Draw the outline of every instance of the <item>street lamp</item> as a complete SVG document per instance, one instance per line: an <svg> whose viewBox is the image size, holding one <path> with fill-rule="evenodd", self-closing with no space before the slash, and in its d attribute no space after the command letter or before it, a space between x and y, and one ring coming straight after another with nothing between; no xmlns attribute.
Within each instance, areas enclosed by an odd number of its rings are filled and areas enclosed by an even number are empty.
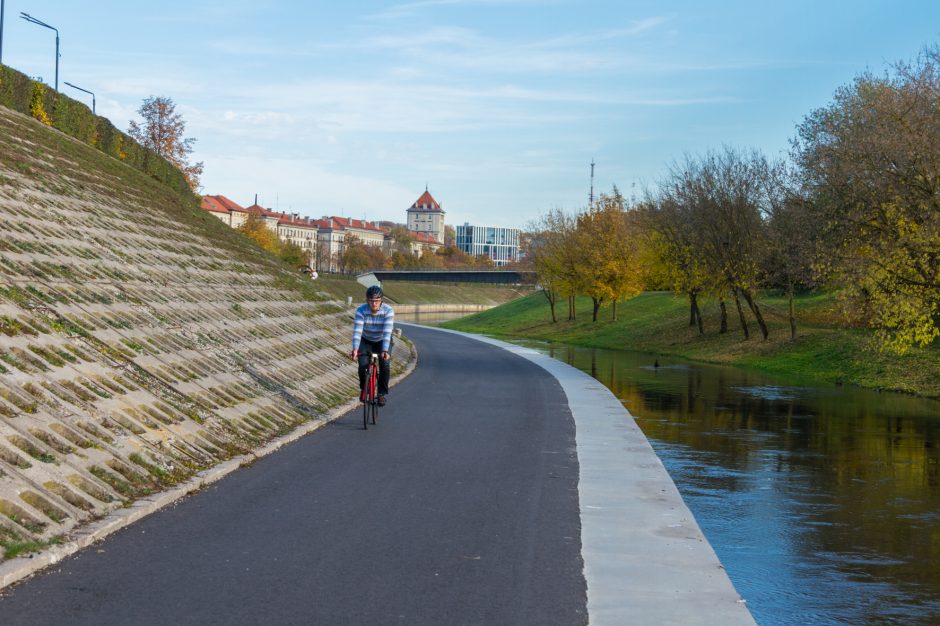
<svg viewBox="0 0 940 626"><path fill-rule="evenodd" d="M2 52L3 30L3 25L4 7L5 3L4 0L0 0L0 64L2 64Z"/></svg>
<svg viewBox="0 0 940 626"><path fill-rule="evenodd" d="M77 86L68 82L69 81L64 81L64 84L71 87L75 89L89 94L92 96L93 104L93 114L95 114L95 94L90 91Z"/></svg>
<svg viewBox="0 0 940 626"><path fill-rule="evenodd" d="M50 29L56 31L56 40L55 83L55 91L58 92L59 55L59 33L56 28L37 19L24 12L20 12L20 17L27 21Z"/></svg>

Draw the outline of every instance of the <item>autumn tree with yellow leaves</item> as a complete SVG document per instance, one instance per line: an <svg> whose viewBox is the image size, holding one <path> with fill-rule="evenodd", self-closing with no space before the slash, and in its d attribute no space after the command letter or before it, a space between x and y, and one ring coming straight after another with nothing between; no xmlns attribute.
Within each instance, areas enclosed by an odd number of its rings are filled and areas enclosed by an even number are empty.
<svg viewBox="0 0 940 626"><path fill-rule="evenodd" d="M191 189L195 192L200 186L200 177L203 171L203 162L190 163L189 159L196 139L184 137L185 125L182 115L176 112L176 105L170 97L150 96L142 104L138 111L143 123L130 122L128 132L139 144L171 162L182 172Z"/></svg>
<svg viewBox="0 0 940 626"><path fill-rule="evenodd" d="M940 46L926 48L913 63L898 63L882 77L865 73L837 91L831 104L810 113L799 126L793 152L810 198L808 208L823 244L820 268L831 283L842 286L856 312L864 314L875 329L883 347L903 354L911 347L929 345L940 333L940 120Z"/></svg>

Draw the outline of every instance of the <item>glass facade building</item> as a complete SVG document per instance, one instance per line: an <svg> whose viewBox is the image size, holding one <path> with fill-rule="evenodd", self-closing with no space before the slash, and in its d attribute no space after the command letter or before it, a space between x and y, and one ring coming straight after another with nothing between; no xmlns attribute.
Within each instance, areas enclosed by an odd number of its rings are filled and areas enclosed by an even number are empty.
<svg viewBox="0 0 940 626"><path fill-rule="evenodd" d="M497 266L502 266L519 259L519 241L521 230L513 228L481 226L474 226L466 223L462 225L457 225L455 231L457 248L470 255L484 255L492 259Z"/></svg>

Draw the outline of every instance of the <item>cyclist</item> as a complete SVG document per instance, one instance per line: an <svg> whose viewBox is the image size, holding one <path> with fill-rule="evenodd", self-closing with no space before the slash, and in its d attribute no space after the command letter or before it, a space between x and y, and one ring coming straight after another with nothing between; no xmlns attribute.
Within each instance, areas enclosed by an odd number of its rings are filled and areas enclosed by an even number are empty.
<svg viewBox="0 0 940 626"><path fill-rule="evenodd" d="M383 302L383 292L380 286L374 285L366 290L366 302L356 309L353 327L351 359L358 360L358 371L361 391L364 387L367 367L372 353L380 354L378 385L378 405L385 406L390 374L390 354L392 347L392 334L394 326L394 312L391 306Z"/></svg>

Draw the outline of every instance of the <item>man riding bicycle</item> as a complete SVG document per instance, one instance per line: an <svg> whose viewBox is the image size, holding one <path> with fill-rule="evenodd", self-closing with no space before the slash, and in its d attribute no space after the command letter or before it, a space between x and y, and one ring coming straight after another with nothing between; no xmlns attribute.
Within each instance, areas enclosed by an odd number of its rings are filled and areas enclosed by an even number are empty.
<svg viewBox="0 0 940 626"><path fill-rule="evenodd" d="M358 370L360 390L364 388L367 368L372 353L379 354L378 405L385 406L390 374L390 353L392 345L392 334L394 327L394 312L391 306L383 302L383 292L380 286L374 285L366 290L366 302L356 309L353 327L351 359L358 360Z"/></svg>

